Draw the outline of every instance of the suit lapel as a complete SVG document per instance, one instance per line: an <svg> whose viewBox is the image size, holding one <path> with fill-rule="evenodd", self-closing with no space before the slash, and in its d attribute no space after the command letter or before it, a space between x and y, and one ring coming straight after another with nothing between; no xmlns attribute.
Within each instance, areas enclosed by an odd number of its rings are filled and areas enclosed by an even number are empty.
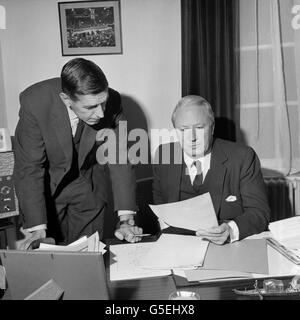
<svg viewBox="0 0 300 320"><path fill-rule="evenodd" d="M71 128L70 121L66 107L63 103L57 94L57 102L54 107L52 112L50 121L62 149L65 155L68 162L71 163L73 150L72 143L72 133Z"/></svg>
<svg viewBox="0 0 300 320"><path fill-rule="evenodd" d="M212 200L216 214L218 214L220 208L222 197L224 180L227 169L225 163L227 160L227 156L223 151L220 145L220 141L215 140L213 145L211 157L211 162L210 169L207 175L208 181L208 186L212 199Z"/></svg>
<svg viewBox="0 0 300 320"><path fill-rule="evenodd" d="M96 139L96 132L93 128L86 124L85 123L82 135L80 140L79 153L79 168L81 168L87 155L92 148L95 143Z"/></svg>
<svg viewBox="0 0 300 320"><path fill-rule="evenodd" d="M53 128L59 142L69 164L71 164L72 160L73 152L73 145L72 140L73 140L71 127L69 115L65 105L62 101L59 95L60 90L61 86L57 84L57 88L55 90L53 98L55 103L53 103L53 109L51 115L51 124ZM96 130L85 124L81 138L79 150L79 169L83 164L85 158L93 146L95 142Z"/></svg>
<svg viewBox="0 0 300 320"><path fill-rule="evenodd" d="M168 185L166 189L168 193L168 202L172 202L179 201L180 197L180 188L182 172L184 166L183 153L181 147L179 143L175 143L170 145L170 154L171 158L170 165L166 165L168 169L168 175L167 177ZM179 158L179 157L181 157L181 162Z"/></svg>
<svg viewBox="0 0 300 320"><path fill-rule="evenodd" d="M180 195L180 191L181 177L183 168L183 164L173 164L168 167L169 168L168 173L168 184L167 188L168 194L168 202L172 202L179 201Z"/></svg>

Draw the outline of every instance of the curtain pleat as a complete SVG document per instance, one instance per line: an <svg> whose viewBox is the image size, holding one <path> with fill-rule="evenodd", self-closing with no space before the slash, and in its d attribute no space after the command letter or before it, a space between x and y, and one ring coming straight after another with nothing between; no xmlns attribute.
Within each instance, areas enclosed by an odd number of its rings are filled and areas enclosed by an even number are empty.
<svg viewBox="0 0 300 320"><path fill-rule="evenodd" d="M182 96L193 94L200 95L208 100L211 104L216 117L221 120L219 133L222 133L222 137L235 139L236 135L236 128L239 128L239 114L236 109L239 102L239 81L237 57L238 39L238 0L181 0L182 24Z"/></svg>
<svg viewBox="0 0 300 320"><path fill-rule="evenodd" d="M283 61L282 43L280 19L280 12L278 0L271 0L270 4L271 6L271 28L273 52L272 56L273 58L273 81L275 109L275 123L276 127L275 134L275 155L279 165L280 172L285 175L289 175L292 163L291 142L291 130L289 118L286 94L286 85Z"/></svg>

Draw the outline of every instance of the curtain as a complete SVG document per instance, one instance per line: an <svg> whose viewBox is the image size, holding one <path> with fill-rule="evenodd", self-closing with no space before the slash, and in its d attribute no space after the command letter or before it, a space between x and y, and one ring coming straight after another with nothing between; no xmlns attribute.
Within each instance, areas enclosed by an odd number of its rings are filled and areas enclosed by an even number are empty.
<svg viewBox="0 0 300 320"><path fill-rule="evenodd" d="M275 147L275 156L278 161L275 169L279 169L281 174L288 175L291 173L292 164L291 141L291 129L288 110L286 92L286 81L285 77L282 44L282 30L280 22L280 11L279 0L271 0L270 5L271 27L272 49L273 81L274 103L274 117L276 129L274 132L274 138L276 142Z"/></svg>
<svg viewBox="0 0 300 320"><path fill-rule="evenodd" d="M238 18L239 8L237 0L181 0L182 27L182 96L193 94L200 95L208 100L211 104L216 117L216 135L225 138L232 140L236 140L236 133L238 133L239 123L239 113L236 107L239 102L239 68L238 49L237 51L239 37Z"/></svg>
<svg viewBox="0 0 300 320"><path fill-rule="evenodd" d="M240 11L240 24L241 28L240 41L240 73L241 79L240 120L241 129L246 135L246 143L255 149L261 161L264 176L283 177L299 172L300 166L299 122L300 118L299 105L299 56L297 40L297 33L292 27L292 6L300 1L272 0L250 0L241 2Z"/></svg>

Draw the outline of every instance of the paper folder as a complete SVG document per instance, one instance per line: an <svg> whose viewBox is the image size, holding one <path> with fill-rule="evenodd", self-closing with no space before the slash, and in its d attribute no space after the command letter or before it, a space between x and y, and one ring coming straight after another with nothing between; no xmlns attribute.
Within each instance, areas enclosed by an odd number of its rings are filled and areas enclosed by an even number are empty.
<svg viewBox="0 0 300 320"><path fill-rule="evenodd" d="M109 298L103 257L101 253L87 252L68 252L34 251L0 250L0 256L2 264L5 268L9 292L13 300L22 300L29 296L48 281L52 279L63 291L62 300L106 300Z"/></svg>
<svg viewBox="0 0 300 320"><path fill-rule="evenodd" d="M243 240L221 246L210 243L208 248L203 267L203 269L215 270L226 270L262 274L269 274L268 262L267 247L265 239L245 239Z"/></svg>

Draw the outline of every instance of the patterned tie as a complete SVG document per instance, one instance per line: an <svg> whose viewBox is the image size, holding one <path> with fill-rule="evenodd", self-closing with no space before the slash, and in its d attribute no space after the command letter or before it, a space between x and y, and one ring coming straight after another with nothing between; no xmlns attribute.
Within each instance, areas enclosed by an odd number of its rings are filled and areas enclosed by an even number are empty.
<svg viewBox="0 0 300 320"><path fill-rule="evenodd" d="M201 163L199 160L198 160L193 163L193 164L196 168L197 169L197 173L195 178L193 182L193 187L196 192L199 193L201 187L203 183L203 175Z"/></svg>

